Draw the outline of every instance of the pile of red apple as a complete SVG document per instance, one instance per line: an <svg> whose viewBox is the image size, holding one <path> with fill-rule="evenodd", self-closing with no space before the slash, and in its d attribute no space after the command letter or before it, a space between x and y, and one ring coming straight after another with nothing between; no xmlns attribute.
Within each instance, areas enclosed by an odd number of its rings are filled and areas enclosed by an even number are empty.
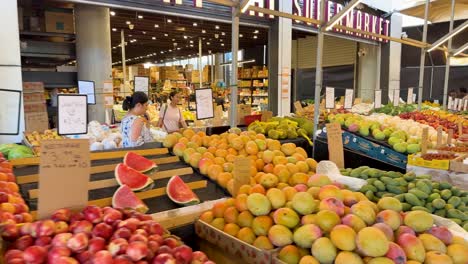
<svg viewBox="0 0 468 264"><path fill-rule="evenodd" d="M5 239L11 241L4 257L7 264L13 263L38 264L42 263L59 264L87 263L92 264L121 264L125 263L152 264L212 264L204 253L199 251L193 252L191 248L185 245L174 236L169 235L167 231L149 215L133 211L119 210L109 207L102 208L95 206L88 206L80 212L73 212L68 209L57 210L50 219L27 223L15 229L11 229Z"/></svg>
<svg viewBox="0 0 468 264"><path fill-rule="evenodd" d="M19 188L15 181L16 181L15 177L12 170L13 166L9 161L5 159L2 153L0 151L0 223L3 225L14 225L18 223L33 222L33 217L29 213L29 209L19 192Z"/></svg>

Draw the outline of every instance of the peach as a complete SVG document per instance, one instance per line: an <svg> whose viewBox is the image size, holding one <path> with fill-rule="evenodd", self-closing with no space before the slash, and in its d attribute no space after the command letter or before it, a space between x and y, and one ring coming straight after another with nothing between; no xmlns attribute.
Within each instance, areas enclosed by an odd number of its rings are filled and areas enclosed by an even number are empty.
<svg viewBox="0 0 468 264"><path fill-rule="evenodd" d="M420 234L418 237L422 242L426 251L437 251L445 254L447 249L446 248L445 244L440 240L434 236L430 234Z"/></svg>
<svg viewBox="0 0 468 264"><path fill-rule="evenodd" d="M319 199L318 195L320 190L320 187L308 187L310 188L306 191L314 197L314 199Z"/></svg>
<svg viewBox="0 0 468 264"><path fill-rule="evenodd" d="M49 236L40 236L42 237L36 238L35 243L35 245L45 247L47 248L50 244L52 240L53 239Z"/></svg>
<svg viewBox="0 0 468 264"><path fill-rule="evenodd" d="M53 247L53 248L49 250L47 258L47 263L57 263L58 258L63 257L68 257L71 255L71 251L67 248L65 247Z"/></svg>
<svg viewBox="0 0 468 264"><path fill-rule="evenodd" d="M77 233L67 241L67 247L74 252L78 253L84 250L88 245L88 240L89 242L87 235L84 233Z"/></svg>
<svg viewBox="0 0 468 264"><path fill-rule="evenodd" d="M273 219L275 223L281 225L285 226L289 228L294 228L299 223L300 219L297 213L293 210L289 208L280 208L275 211Z"/></svg>
<svg viewBox="0 0 468 264"><path fill-rule="evenodd" d="M446 244L444 245L448 245L452 243L453 237L452 233L449 231L447 227L441 226L436 226L432 227L426 232L434 236L440 240Z"/></svg>
<svg viewBox="0 0 468 264"><path fill-rule="evenodd" d="M225 203L223 202L218 202L214 204L212 210L214 218L222 218L227 207Z"/></svg>
<svg viewBox="0 0 468 264"><path fill-rule="evenodd" d="M299 192L306 192L308 189L307 185L300 183L302 184L297 184L293 187Z"/></svg>
<svg viewBox="0 0 468 264"><path fill-rule="evenodd" d="M391 210L384 210L380 212L379 212L376 217L376 222L379 223L384 223L391 227L393 231L394 230L397 230L400 226L402 222L401 216L398 212Z"/></svg>
<svg viewBox="0 0 468 264"><path fill-rule="evenodd" d="M111 237L113 233L113 227L105 223L99 223L93 228L92 235L96 237L101 237L107 240L107 239Z"/></svg>
<svg viewBox="0 0 468 264"><path fill-rule="evenodd" d="M335 226L339 224L340 224L341 220L339 216L333 211L327 210L321 210L323 211L319 211L316 215L316 221L318 226L325 232L330 232L333 228Z"/></svg>
<svg viewBox="0 0 468 264"><path fill-rule="evenodd" d="M249 244L253 244L254 240L255 242L256 237L252 229L248 227L242 227L237 234L237 238Z"/></svg>
<svg viewBox="0 0 468 264"><path fill-rule="evenodd" d="M231 223L229 223L225 225L223 229L224 232L232 236L236 237L240 229L240 228L237 224Z"/></svg>
<svg viewBox="0 0 468 264"><path fill-rule="evenodd" d="M389 249L385 256L390 259L396 264L405 264L407 260L406 257L404 250L397 244L393 242L390 242L389 245Z"/></svg>
<svg viewBox="0 0 468 264"><path fill-rule="evenodd" d="M34 244L34 239L29 235L24 235L19 238L12 244L12 248L18 249L23 251Z"/></svg>
<svg viewBox="0 0 468 264"><path fill-rule="evenodd" d="M416 236L406 233L401 235L397 238L397 243L401 246L405 253L408 259L409 260L413 260L418 261L422 263L424 261L425 257L425 249L423 244Z"/></svg>
<svg viewBox="0 0 468 264"><path fill-rule="evenodd" d="M130 229L124 227L116 230L112 236L112 239L119 238L129 239L132 233L130 230Z"/></svg>
<svg viewBox="0 0 468 264"><path fill-rule="evenodd" d="M337 250L330 239L326 237L321 237L316 240L313 244L311 250L312 255L321 263L333 263L337 255Z"/></svg>
<svg viewBox="0 0 468 264"><path fill-rule="evenodd" d="M322 210L328 210L333 211L340 216L343 216L344 214L344 205L342 201L334 197L328 197L320 201L319 209Z"/></svg>
<svg viewBox="0 0 468 264"><path fill-rule="evenodd" d="M103 222L108 223L106 224L113 225L117 220L121 220L122 218L122 213L119 211L112 208L105 208L107 209L103 210Z"/></svg>
<svg viewBox="0 0 468 264"><path fill-rule="evenodd" d="M331 230L330 234L330 238L334 245L339 249L345 251L352 251L356 248L356 244L355 240L356 236L356 232L350 227L346 225L337 225Z"/></svg>
<svg viewBox="0 0 468 264"><path fill-rule="evenodd" d="M300 259L300 254L299 250L296 246L292 245L287 245L280 250L278 254L278 258L285 263L298 263Z"/></svg>
<svg viewBox="0 0 468 264"><path fill-rule="evenodd" d="M307 224L302 226L301 226L294 231L293 235L293 239L294 243L300 247L305 248L310 248L315 240L321 237L322 237L322 232L318 226L313 224Z"/></svg>
<svg viewBox="0 0 468 264"><path fill-rule="evenodd" d="M240 213L238 217L238 221L237 224L241 227L251 227L254 216L248 211L244 211Z"/></svg>
<svg viewBox="0 0 468 264"><path fill-rule="evenodd" d="M248 210L247 205L247 199L248 195L244 193L241 193L240 195L239 193L235 199L235 204L234 204L236 208L239 212L242 212Z"/></svg>
<svg viewBox="0 0 468 264"><path fill-rule="evenodd" d="M106 248L106 241L104 238L100 237L94 237L89 240L88 247L88 251L89 251L93 254L99 251L107 249Z"/></svg>
<svg viewBox="0 0 468 264"><path fill-rule="evenodd" d="M71 233L60 233L62 234L58 234L53 238L51 243L53 247L66 247L67 243L67 241L74 235Z"/></svg>
<svg viewBox="0 0 468 264"><path fill-rule="evenodd" d="M55 230L55 222L51 220L42 220L44 221L40 221L38 227L37 225L36 234L37 237L44 236L50 236L54 234Z"/></svg>
<svg viewBox="0 0 468 264"><path fill-rule="evenodd" d="M258 216L253 219L251 228L257 236L265 236L268 234L268 230L273 226L273 220L269 217L271 216Z"/></svg>
<svg viewBox="0 0 468 264"><path fill-rule="evenodd" d="M460 244L452 244L447 247L447 255L451 257L453 264L464 264L468 263L468 246L467 246Z"/></svg>
<svg viewBox="0 0 468 264"><path fill-rule="evenodd" d="M126 250L126 255L128 255L131 259L133 261L138 261L144 258L148 255L149 251L148 247L146 246L148 245L143 242L139 241L130 242Z"/></svg>
<svg viewBox="0 0 468 264"><path fill-rule="evenodd" d="M341 220L342 224L346 225L354 229L355 232L358 232L365 227L366 227L366 223L359 217L355 215L351 214L346 214Z"/></svg>
<svg viewBox="0 0 468 264"><path fill-rule="evenodd" d="M286 227L282 225L273 225L268 232L268 237L272 244L278 247L282 247L293 243L293 233Z"/></svg>
<svg viewBox="0 0 468 264"><path fill-rule="evenodd" d="M263 236L258 236L253 243L253 247L254 246L263 250L272 250L274 247L268 238L269 237Z"/></svg>
<svg viewBox="0 0 468 264"><path fill-rule="evenodd" d="M91 257L92 263L112 264L113 264L113 260L112 256L110 252L106 250L102 250L97 252Z"/></svg>
<svg viewBox="0 0 468 264"><path fill-rule="evenodd" d="M374 223L376 218L376 214L373 208L369 207L367 203L364 203L364 201L362 201L355 204L351 207L351 210L352 214L356 215L362 219L367 225L370 225Z"/></svg>
<svg viewBox="0 0 468 264"><path fill-rule="evenodd" d="M85 219L94 224L100 223L102 221L103 215L102 210L100 207L91 205L86 207L83 210L83 212Z"/></svg>
<svg viewBox="0 0 468 264"><path fill-rule="evenodd" d="M192 259L193 255L192 257L193 252L191 248L185 245L181 245L174 249L174 256L178 262L183 263L189 263Z"/></svg>
<svg viewBox="0 0 468 264"><path fill-rule="evenodd" d="M23 260L27 263L44 263L47 257L47 251L44 247L38 246L31 246L24 250L23 255Z"/></svg>
<svg viewBox="0 0 468 264"><path fill-rule="evenodd" d="M377 228L383 232L389 241L394 241L394 234L392 228L388 225L384 223L377 223L372 226L376 228Z"/></svg>
<svg viewBox="0 0 468 264"><path fill-rule="evenodd" d="M125 253L128 246L128 241L122 238L118 238L111 241L108 246L108 250L111 254L112 256L116 256Z"/></svg>
<svg viewBox="0 0 468 264"><path fill-rule="evenodd" d="M389 242L387 238L383 232L377 228L373 227L365 227L357 233L356 242L357 247L360 253L365 256L376 257L384 256L388 252L389 246Z"/></svg>
<svg viewBox="0 0 468 264"><path fill-rule="evenodd" d="M267 191L266 195L269 200L271 204L273 209L277 209L282 207L285 205L286 201L286 197L284 193L284 192L277 188L272 188Z"/></svg>
<svg viewBox="0 0 468 264"><path fill-rule="evenodd" d="M450 256L448 256L445 254L441 252L437 251L430 251L426 253L424 264L452 264L453 262Z"/></svg>
<svg viewBox="0 0 468 264"><path fill-rule="evenodd" d="M75 234L80 233L91 234L92 232L93 227L92 223L86 220L82 220L80 221L76 221L72 223L71 224L69 227L70 231Z"/></svg>
<svg viewBox="0 0 468 264"><path fill-rule="evenodd" d="M68 232L69 228L68 224L66 223L68 222L62 221L58 221L56 222L55 223L55 228L54 233L57 234Z"/></svg>

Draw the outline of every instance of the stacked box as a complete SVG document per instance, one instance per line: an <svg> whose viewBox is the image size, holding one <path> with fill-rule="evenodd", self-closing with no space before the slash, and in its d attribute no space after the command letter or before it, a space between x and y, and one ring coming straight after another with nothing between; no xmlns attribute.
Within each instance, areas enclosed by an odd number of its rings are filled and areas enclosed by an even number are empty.
<svg viewBox="0 0 468 264"><path fill-rule="evenodd" d="M39 131L43 131L49 128L48 116L45 97L44 92L44 84L41 82L23 82L23 96L25 119L25 131L28 132Z"/></svg>

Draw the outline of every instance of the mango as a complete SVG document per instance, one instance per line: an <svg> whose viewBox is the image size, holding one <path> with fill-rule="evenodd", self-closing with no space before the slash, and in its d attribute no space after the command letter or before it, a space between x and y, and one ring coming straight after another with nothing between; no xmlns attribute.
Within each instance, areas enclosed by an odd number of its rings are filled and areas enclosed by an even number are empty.
<svg viewBox="0 0 468 264"><path fill-rule="evenodd" d="M392 210L398 212L402 211L402 207L401 203L398 199L391 197L382 197L378 202L377 206L382 210Z"/></svg>
<svg viewBox="0 0 468 264"><path fill-rule="evenodd" d="M324 264L332 264L334 261L337 255L337 250L330 239L326 237L322 237L318 239L313 243L311 250L312 255L321 263Z"/></svg>
<svg viewBox="0 0 468 264"><path fill-rule="evenodd" d="M322 210L324 211L319 211L316 215L316 221L318 226L325 232L330 232L333 228L335 226L341 223L341 219L340 218L335 212L328 210Z"/></svg>
<svg viewBox="0 0 468 264"><path fill-rule="evenodd" d="M263 236L258 236L253 243L253 246L259 248L263 250L272 250L274 247L268 238L269 237Z"/></svg>
<svg viewBox="0 0 468 264"><path fill-rule="evenodd" d="M364 264L364 262L361 257L357 254L353 252L346 251L342 251L337 254L334 264Z"/></svg>
<svg viewBox="0 0 468 264"><path fill-rule="evenodd" d="M299 264L320 264L317 259L312 256L308 255L306 256L304 256L300 259Z"/></svg>
<svg viewBox="0 0 468 264"><path fill-rule="evenodd" d="M319 210L328 210L333 211L340 216L343 216L344 214L344 209L345 207L342 201L334 197L329 197L320 201L319 208Z"/></svg>
<svg viewBox="0 0 468 264"><path fill-rule="evenodd" d="M342 224L346 225L352 228L356 232L358 232L365 227L366 227L366 223L359 217L353 214L348 214L342 218Z"/></svg>
<svg viewBox="0 0 468 264"><path fill-rule="evenodd" d="M297 213L293 210L289 208L279 208L274 212L273 219L276 225L277 224L282 225L287 227L289 228L293 228L299 224L300 219Z"/></svg>
<svg viewBox="0 0 468 264"><path fill-rule="evenodd" d="M314 241L321 237L322 237L322 232L318 226L313 224L307 224L302 226L301 226L294 231L293 238L294 243L300 247L305 248L311 248L312 245Z"/></svg>
<svg viewBox="0 0 468 264"><path fill-rule="evenodd" d="M252 214L256 216L265 215L269 214L269 213L271 209L271 203L268 198L264 195L259 193L253 193L248 196L247 201L247 205L248 209Z"/></svg>
<svg viewBox="0 0 468 264"><path fill-rule="evenodd" d="M300 259L300 255L299 250L296 246L292 245L287 245L280 250L278 254L278 258L285 263L290 264L295 264L299 263Z"/></svg>
<svg viewBox="0 0 468 264"><path fill-rule="evenodd" d="M368 262L366 263L369 264L394 264L394 263L391 259L384 257L377 257L372 259Z"/></svg>
<svg viewBox="0 0 468 264"><path fill-rule="evenodd" d="M356 244L355 240L356 236L356 232L350 227L346 225L337 225L331 230L330 234L330 238L333 244L339 249L345 251L352 251L356 248Z"/></svg>
<svg viewBox="0 0 468 264"><path fill-rule="evenodd" d="M404 250L397 244L393 242L390 242L389 245L389 249L385 256L390 259L396 264L405 264L407 260Z"/></svg>
<svg viewBox="0 0 468 264"><path fill-rule="evenodd" d="M452 244L447 247L447 255L451 257L453 264L464 264L468 263L468 246L460 244Z"/></svg>
<svg viewBox="0 0 468 264"><path fill-rule="evenodd" d="M427 264L451 264L453 263L452 258L441 252L435 251L430 251L426 253L426 255L424 263Z"/></svg>
<svg viewBox="0 0 468 264"><path fill-rule="evenodd" d="M376 217L376 222L379 223L384 223L391 227L393 231L394 230L397 230L400 226L402 222L402 219L399 213L395 211L391 210L384 210L380 212L379 212Z"/></svg>
<svg viewBox="0 0 468 264"><path fill-rule="evenodd" d="M249 244L253 244L256 238L256 237L252 229L248 227L242 227L237 234L237 238Z"/></svg>
<svg viewBox="0 0 468 264"><path fill-rule="evenodd" d="M320 200L331 197L334 197L342 201L343 201L344 197L343 193L341 191L337 186L333 185L324 185L326 186L322 186L320 190L318 195Z"/></svg>
<svg viewBox="0 0 468 264"><path fill-rule="evenodd" d="M393 241L394 239L394 235L393 231L391 227L384 223L377 223L372 226L373 227L377 228L384 233L388 240L389 241Z"/></svg>
<svg viewBox="0 0 468 264"><path fill-rule="evenodd" d="M410 227L411 228L416 232L423 232L429 229L433 226L434 222L433 218L432 217L429 213L422 211L412 211L407 213L404 219L404 223L405 225Z"/></svg>
<svg viewBox="0 0 468 264"><path fill-rule="evenodd" d="M306 215L314 213L317 210L318 206L318 201L314 200L314 198L310 193L306 192L298 192L293 196L292 203L293 209L298 213L302 215Z"/></svg>
<svg viewBox="0 0 468 264"><path fill-rule="evenodd" d="M376 257L384 256L387 252L389 248L389 242L387 238L383 232L377 228L373 227L365 227L357 233L356 242L357 247L359 251L365 256Z"/></svg>
<svg viewBox="0 0 468 264"><path fill-rule="evenodd" d="M421 240L419 240L416 236L409 234L406 233L399 236L397 240L398 245L404 250L408 260L413 260L418 261L422 263L424 261L425 257L425 249L423 244Z"/></svg>
<svg viewBox="0 0 468 264"><path fill-rule="evenodd" d="M446 247L444 243L440 240L434 236L430 234L420 234L418 237L422 242L426 251L438 251L442 253L446 253Z"/></svg>
<svg viewBox="0 0 468 264"><path fill-rule="evenodd" d="M268 230L273 226L273 220L269 217L271 216L258 216L253 219L251 227L255 234L255 235L260 236L265 236L268 234Z"/></svg>
<svg viewBox="0 0 468 264"><path fill-rule="evenodd" d="M373 208L369 207L367 203L364 202L366 201L361 201L351 207L351 212L359 217L368 225L370 225L374 223L376 218L376 214Z"/></svg>
<svg viewBox="0 0 468 264"><path fill-rule="evenodd" d="M240 229L240 228L237 224L231 223L229 223L225 225L223 229L224 232L232 236L236 237Z"/></svg>
<svg viewBox="0 0 468 264"><path fill-rule="evenodd" d="M286 197L284 193L284 192L279 189L275 188L272 188L267 191L266 195L270 202L273 209L277 209L282 207L285 205L286 201Z"/></svg>
<svg viewBox="0 0 468 264"><path fill-rule="evenodd" d="M254 216L249 212L251 211L244 211L240 213L238 217L238 221L237 224L241 227L251 227Z"/></svg>
<svg viewBox="0 0 468 264"><path fill-rule="evenodd" d="M281 247L292 244L293 240L293 233L286 227L282 225L273 225L268 232L268 237L271 242L274 246Z"/></svg>

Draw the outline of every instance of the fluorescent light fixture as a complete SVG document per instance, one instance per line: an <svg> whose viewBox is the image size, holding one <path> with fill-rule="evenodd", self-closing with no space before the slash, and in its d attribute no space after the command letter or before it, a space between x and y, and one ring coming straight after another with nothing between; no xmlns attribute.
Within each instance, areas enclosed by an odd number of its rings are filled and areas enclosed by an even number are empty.
<svg viewBox="0 0 468 264"><path fill-rule="evenodd" d="M220 28L219 25L215 25L215 29L219 29Z"/></svg>
<svg viewBox="0 0 468 264"><path fill-rule="evenodd" d="M255 59L251 59L251 60L242 61L238 61L238 65L240 65L250 63L254 63L255 61ZM220 66L228 66L232 65L232 61L228 61L230 62L221 63Z"/></svg>
<svg viewBox="0 0 468 264"><path fill-rule="evenodd" d="M246 12L249 7L249 6L253 4L253 0L243 0L240 4L240 9L241 11L239 12L243 13Z"/></svg>
<svg viewBox="0 0 468 264"><path fill-rule="evenodd" d="M362 0L354 0L351 2L342 9L339 13L332 17L332 18L325 26L325 31L328 31L332 29L334 25L340 21L347 13L351 12L353 8L357 6Z"/></svg>
<svg viewBox="0 0 468 264"><path fill-rule="evenodd" d="M206 34L206 30L202 30L203 35L205 32Z"/></svg>
<svg viewBox="0 0 468 264"><path fill-rule="evenodd" d="M442 44L462 31L466 28L468 28L468 20L462 24L448 33L437 41L431 45L431 46L427 51L427 52L431 52L432 51Z"/></svg>
<svg viewBox="0 0 468 264"><path fill-rule="evenodd" d="M468 49L468 42L466 43L462 46L456 50L454 51L453 56L456 56L463 52L464 50Z"/></svg>
<svg viewBox="0 0 468 264"><path fill-rule="evenodd" d="M113 16L117 15L116 14L114 11L110 11L110 15Z"/></svg>
<svg viewBox="0 0 468 264"><path fill-rule="evenodd" d="M126 24L129 25L132 23L130 21L126 21Z"/></svg>
<svg viewBox="0 0 468 264"><path fill-rule="evenodd" d="M254 34L258 34L259 32L259 30L255 30L254 33Z"/></svg>
<svg viewBox="0 0 468 264"><path fill-rule="evenodd" d="M152 39L155 40L156 40L156 37L153 36Z"/></svg>

